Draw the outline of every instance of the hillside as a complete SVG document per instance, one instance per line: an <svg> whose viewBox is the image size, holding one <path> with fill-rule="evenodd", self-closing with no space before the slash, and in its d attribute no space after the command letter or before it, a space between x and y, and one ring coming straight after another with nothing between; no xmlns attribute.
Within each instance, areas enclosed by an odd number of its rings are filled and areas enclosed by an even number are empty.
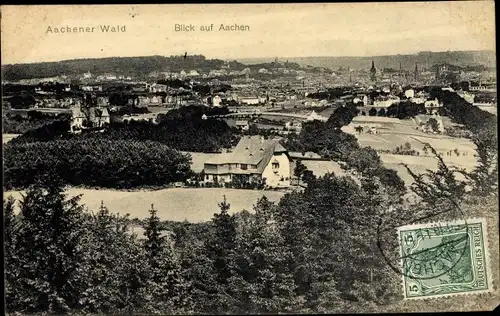
<svg viewBox="0 0 500 316"><path fill-rule="evenodd" d="M1 71L4 80L14 80L49 77L64 75L80 75L86 72L97 73L112 73L122 75L145 75L155 71L175 71L195 69L205 71L219 68L225 63L221 59L207 59L202 55L193 55L186 58L182 56L171 56L115 57L109 58L68 60L57 62L48 62L25 64L2 65ZM306 57L292 58L280 57L280 61L289 60L291 68L296 68L300 65L310 65L318 67L327 67L333 69L343 68L368 69L373 59L377 68L390 68L399 69L400 63L404 69L413 70L416 61L421 68L431 67L432 65L446 63L459 66L476 65L483 65L487 67L496 67L496 56L494 51L458 51L456 52L422 52L412 55L401 55L366 57ZM256 58L252 59L242 59L230 62L231 69L240 70L244 68L246 64L255 67L273 67L274 58Z"/></svg>
<svg viewBox="0 0 500 316"><path fill-rule="evenodd" d="M326 67L334 69L341 67L346 68L348 67L356 69L369 69L372 59L378 68L390 68L399 69L401 63L402 69L413 70L416 62L422 67L430 67L435 64L439 64L446 63L460 66L475 65L483 65L489 67L496 67L496 55L494 51L455 51L453 52L421 52L417 54L405 55L373 56L375 57L308 57L288 58L284 57L278 58L282 61L288 60L290 62L294 62L304 66L309 65L320 67ZM273 61L275 58L254 58L252 59L240 59L237 61L247 64L253 64Z"/></svg>
<svg viewBox="0 0 500 316"><path fill-rule="evenodd" d="M80 75L89 71L92 73L111 73L125 75L141 75L148 74L154 71L175 71L196 69L203 70L207 70L219 68L224 64L224 61L217 59L207 59L201 55L194 55L185 57L183 56L172 56L168 57L160 56L128 57L119 57L92 59L84 59L68 60L57 62L47 62L27 64L2 65L2 75L5 80L12 80L51 77L62 75Z"/></svg>

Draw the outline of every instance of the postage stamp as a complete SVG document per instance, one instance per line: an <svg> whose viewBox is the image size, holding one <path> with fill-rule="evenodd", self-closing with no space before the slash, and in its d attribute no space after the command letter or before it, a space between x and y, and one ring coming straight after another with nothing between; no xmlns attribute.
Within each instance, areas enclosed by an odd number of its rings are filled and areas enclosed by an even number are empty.
<svg viewBox="0 0 500 316"><path fill-rule="evenodd" d="M398 228L398 234L403 274L404 299L419 299L464 294L473 294L492 291L491 276L488 269L489 259L486 229L486 220L481 218L451 222L410 225Z"/></svg>

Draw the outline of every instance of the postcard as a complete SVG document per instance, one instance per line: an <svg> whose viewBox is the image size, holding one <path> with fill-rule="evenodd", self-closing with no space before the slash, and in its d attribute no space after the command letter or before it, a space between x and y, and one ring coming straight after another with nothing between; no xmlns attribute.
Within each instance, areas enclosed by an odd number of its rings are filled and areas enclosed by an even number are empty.
<svg viewBox="0 0 500 316"><path fill-rule="evenodd" d="M479 311L495 310L500 299L499 274L497 92L494 1L437 1L421 2L219 4L1 5L1 46L5 300L7 314L129 314L133 315L380 313Z"/></svg>

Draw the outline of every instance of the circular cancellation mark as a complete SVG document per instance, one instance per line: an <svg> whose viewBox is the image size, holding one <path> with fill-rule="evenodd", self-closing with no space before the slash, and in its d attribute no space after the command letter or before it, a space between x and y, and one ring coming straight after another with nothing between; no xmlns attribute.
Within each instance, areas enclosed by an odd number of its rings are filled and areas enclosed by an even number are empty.
<svg viewBox="0 0 500 316"><path fill-rule="evenodd" d="M380 219L378 223L376 240L377 246L390 269L399 274L411 279L420 280L436 279L454 272L460 268L470 251L472 231L464 217L463 212L457 205L446 211L430 212L424 216L418 216L418 211L411 219L403 220L396 220L390 216L397 213L394 212L388 213L386 217ZM437 219L447 212L459 213L462 220L459 225L457 221L449 222L428 222L433 219Z"/></svg>

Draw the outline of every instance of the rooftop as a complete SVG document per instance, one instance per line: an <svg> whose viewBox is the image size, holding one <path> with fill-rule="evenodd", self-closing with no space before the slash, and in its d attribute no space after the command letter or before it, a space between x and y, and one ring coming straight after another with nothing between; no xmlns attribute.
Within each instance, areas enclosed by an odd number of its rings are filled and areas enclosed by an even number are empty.
<svg viewBox="0 0 500 316"><path fill-rule="evenodd" d="M266 140L259 136L248 136L242 138L232 152L228 153L218 154L211 157L204 164L213 164L217 165L233 163L236 164L243 164L258 165L257 170L261 173L274 153L286 152L287 150L279 143L279 139L270 139Z"/></svg>

